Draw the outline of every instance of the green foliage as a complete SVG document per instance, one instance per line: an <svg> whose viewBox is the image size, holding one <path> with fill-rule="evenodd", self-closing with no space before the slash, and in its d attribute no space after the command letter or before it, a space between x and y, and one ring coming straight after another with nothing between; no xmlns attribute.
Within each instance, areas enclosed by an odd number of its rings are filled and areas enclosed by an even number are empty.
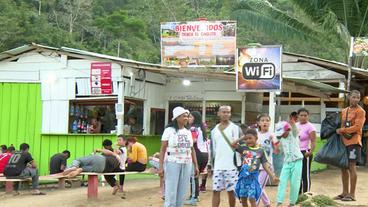
<svg viewBox="0 0 368 207"><path fill-rule="evenodd" d="M298 204L303 202L307 200L308 198L308 196L304 194L303 194L299 196L297 202L296 203Z"/></svg>
<svg viewBox="0 0 368 207"><path fill-rule="evenodd" d="M308 197L307 195L303 194L304 195L299 196L297 203L298 204L302 207L320 207L335 206L337 205L335 201L327 196L323 195L319 195Z"/></svg>
<svg viewBox="0 0 368 207"><path fill-rule="evenodd" d="M307 1L303 0L293 0L289 1L281 0L268 1L264 0L248 0L246 1L240 1L234 8L232 15L239 20L240 24L250 26L254 29L270 35L274 37L281 37L285 50L339 61L343 62L347 62L350 40L351 36L356 37L368 35L368 1L346 0L342 1L314 0ZM364 61L356 62L356 67L362 67Z"/></svg>
<svg viewBox="0 0 368 207"><path fill-rule="evenodd" d="M28 0L0 0L0 44L0 52L32 42L58 47L62 46L71 47L117 56L119 51L120 57L155 63L160 63L160 23L171 21L188 21L203 17L209 20L238 20L237 43L239 47L252 43L260 43L264 45L275 44L282 44L285 51L299 53L338 61L347 62L348 36L363 36L368 34L368 1L356 0L333 1L327 0L267 0L141 0L105 0L101 1L85 0L50 0L46 1ZM356 61L358 65L363 65L364 61Z"/></svg>
<svg viewBox="0 0 368 207"><path fill-rule="evenodd" d="M334 200L327 196L323 195L317 195L312 198L313 204L314 202L317 206L321 207L332 206L333 206L337 203Z"/></svg>

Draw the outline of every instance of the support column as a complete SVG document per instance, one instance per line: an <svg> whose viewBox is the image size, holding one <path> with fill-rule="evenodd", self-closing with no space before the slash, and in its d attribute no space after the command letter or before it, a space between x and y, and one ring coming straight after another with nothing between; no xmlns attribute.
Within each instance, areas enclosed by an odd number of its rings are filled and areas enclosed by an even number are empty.
<svg viewBox="0 0 368 207"><path fill-rule="evenodd" d="M169 102L167 99L165 106L165 126L167 126L169 122Z"/></svg>
<svg viewBox="0 0 368 207"><path fill-rule="evenodd" d="M117 129L117 135L122 134L124 133L124 129L123 131L124 125L124 104L125 86L125 81L124 83L122 76L121 78L118 82L118 102L116 106L116 110L117 126L116 131Z"/></svg>
<svg viewBox="0 0 368 207"><path fill-rule="evenodd" d="M339 89L345 90L345 82L344 80L340 80L339 83ZM344 102L339 102L338 105L339 108L343 108L345 103L344 104L345 100ZM345 98L345 94L343 93L339 93L339 96L337 97L341 98Z"/></svg>
<svg viewBox="0 0 368 207"><path fill-rule="evenodd" d="M275 92L270 92L269 95L269 115L271 119L270 126L269 130L272 132L274 131L275 121L275 111L276 107L275 102Z"/></svg>
<svg viewBox="0 0 368 207"><path fill-rule="evenodd" d="M202 123L205 123L206 119L206 102L204 99L202 102Z"/></svg>
<svg viewBox="0 0 368 207"><path fill-rule="evenodd" d="M326 118L326 104L325 104L323 99L321 99L320 102L320 110L321 108L320 112L321 122Z"/></svg>
<svg viewBox="0 0 368 207"><path fill-rule="evenodd" d="M149 100L146 99L144 102L143 111L143 126L144 132L143 130L143 135L149 135L150 133L150 126L151 112L150 107Z"/></svg>
<svg viewBox="0 0 368 207"><path fill-rule="evenodd" d="M241 123L244 124L245 124L246 119L245 115L246 117L246 93L244 93L242 97L242 101L241 116Z"/></svg>
<svg viewBox="0 0 368 207"><path fill-rule="evenodd" d="M98 191L98 176L96 175L88 175L88 199L97 199Z"/></svg>
<svg viewBox="0 0 368 207"><path fill-rule="evenodd" d="M10 181L6 181L5 184L5 189L6 193L12 193L14 190L14 182Z"/></svg>

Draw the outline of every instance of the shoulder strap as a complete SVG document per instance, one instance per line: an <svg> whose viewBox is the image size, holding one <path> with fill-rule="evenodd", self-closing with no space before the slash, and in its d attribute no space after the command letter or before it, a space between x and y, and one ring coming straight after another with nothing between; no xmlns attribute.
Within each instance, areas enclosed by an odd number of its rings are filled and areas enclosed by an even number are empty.
<svg viewBox="0 0 368 207"><path fill-rule="evenodd" d="M235 151L234 150L232 147L229 139L224 132L224 131L219 129L224 139L228 145L231 149L231 150Z"/></svg>
<svg viewBox="0 0 368 207"><path fill-rule="evenodd" d="M344 121L348 121L348 112L350 107L348 107L346 113L346 120Z"/></svg>

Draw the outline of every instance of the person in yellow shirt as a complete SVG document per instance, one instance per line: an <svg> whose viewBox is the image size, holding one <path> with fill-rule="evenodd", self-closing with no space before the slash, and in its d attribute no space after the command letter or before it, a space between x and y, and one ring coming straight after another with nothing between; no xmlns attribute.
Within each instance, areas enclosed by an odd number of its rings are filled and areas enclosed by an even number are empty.
<svg viewBox="0 0 368 207"><path fill-rule="evenodd" d="M136 137L129 137L128 140L128 149L129 147L128 154L128 164L126 170L127 171L135 171L142 172L146 169L147 159L147 152L146 147L142 144L138 142Z"/></svg>

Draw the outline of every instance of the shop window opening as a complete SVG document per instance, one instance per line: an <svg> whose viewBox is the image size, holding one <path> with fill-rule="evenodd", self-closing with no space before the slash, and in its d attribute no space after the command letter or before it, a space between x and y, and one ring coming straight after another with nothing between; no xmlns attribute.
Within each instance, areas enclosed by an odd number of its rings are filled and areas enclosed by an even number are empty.
<svg viewBox="0 0 368 207"><path fill-rule="evenodd" d="M87 98L85 99L71 100L69 104L69 133L86 133L90 134L107 133L116 133L116 128L117 122L115 112L115 105L117 102L117 98L97 99L93 99ZM125 116L124 123L124 134L142 134L143 130L143 101L139 100L131 99L124 99L124 112Z"/></svg>

